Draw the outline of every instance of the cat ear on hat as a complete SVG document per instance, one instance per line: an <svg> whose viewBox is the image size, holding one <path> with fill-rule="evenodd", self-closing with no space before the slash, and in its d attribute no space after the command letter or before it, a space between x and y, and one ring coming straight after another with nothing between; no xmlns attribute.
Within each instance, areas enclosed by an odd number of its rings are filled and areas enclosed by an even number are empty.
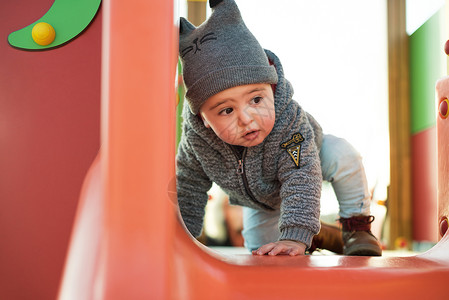
<svg viewBox="0 0 449 300"><path fill-rule="evenodd" d="M196 27L186 19L183 17L181 17L180 20L180 29L179 34L182 35L187 34L196 29Z"/></svg>
<svg viewBox="0 0 449 300"><path fill-rule="evenodd" d="M209 2L210 8L213 8L217 5L223 1L224 0L210 0Z"/></svg>

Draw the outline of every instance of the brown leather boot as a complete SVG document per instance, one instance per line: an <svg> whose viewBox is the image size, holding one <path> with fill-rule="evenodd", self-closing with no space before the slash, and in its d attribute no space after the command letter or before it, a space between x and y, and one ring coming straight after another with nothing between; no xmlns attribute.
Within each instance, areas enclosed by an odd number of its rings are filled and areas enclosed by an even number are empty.
<svg viewBox="0 0 449 300"><path fill-rule="evenodd" d="M382 256L382 251L379 243L370 230L371 228L371 224L374 220L374 216L354 216L350 218L339 218L342 225L342 237L344 242L343 253L344 255L359 256Z"/></svg>
<svg viewBox="0 0 449 300"><path fill-rule="evenodd" d="M321 228L319 233L313 237L311 248L310 246L309 250L308 250L310 254L317 249L325 249L333 252L337 254L343 254L343 247L342 232L338 227L327 224L321 222Z"/></svg>

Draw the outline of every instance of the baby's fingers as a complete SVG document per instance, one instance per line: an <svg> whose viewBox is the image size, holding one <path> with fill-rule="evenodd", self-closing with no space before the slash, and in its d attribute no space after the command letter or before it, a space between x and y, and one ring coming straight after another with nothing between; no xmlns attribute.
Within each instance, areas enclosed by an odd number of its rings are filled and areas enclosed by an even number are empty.
<svg viewBox="0 0 449 300"><path fill-rule="evenodd" d="M275 246L275 244L274 243L270 243L265 245L264 245L260 247L260 248L255 251L256 253L254 254L259 255L264 255L269 253Z"/></svg>
<svg viewBox="0 0 449 300"><path fill-rule="evenodd" d="M258 250L254 251L253 250L253 254L258 255L263 255L267 254L271 256L273 256L281 254L286 254L290 252L290 248L287 246L281 243L277 242L278 243L271 243L261 246Z"/></svg>
<svg viewBox="0 0 449 300"><path fill-rule="evenodd" d="M271 256L282 254L287 254L291 256L303 255L306 247L305 244L297 242L286 240L288 241L279 241L261 246L260 248L252 252L254 256L255 255L263 255L267 254Z"/></svg>
<svg viewBox="0 0 449 300"><path fill-rule="evenodd" d="M268 252L268 255L270 255L274 256L280 254L284 254L288 252L289 250L290 249L286 246L282 244L276 244L270 252Z"/></svg>
<svg viewBox="0 0 449 300"><path fill-rule="evenodd" d="M258 249L253 251L252 254L255 255L264 255L269 253L272 249L276 247L276 244L274 243L270 243L262 246Z"/></svg>
<svg viewBox="0 0 449 300"><path fill-rule="evenodd" d="M302 252L300 248L294 248L296 249L292 249L287 253L291 256L294 256L304 254L304 252Z"/></svg>

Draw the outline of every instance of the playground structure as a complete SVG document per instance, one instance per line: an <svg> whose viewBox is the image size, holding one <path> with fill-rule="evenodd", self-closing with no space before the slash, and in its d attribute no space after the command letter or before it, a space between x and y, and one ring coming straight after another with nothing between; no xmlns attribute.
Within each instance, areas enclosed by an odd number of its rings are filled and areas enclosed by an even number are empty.
<svg viewBox="0 0 449 300"><path fill-rule="evenodd" d="M387 296L399 299L408 299L420 296L441 299L446 295L445 283L449 277L449 236L447 232L437 246L422 255L404 258L383 258L331 256L325 257L304 256L294 257L220 256L193 241L176 218L173 196L174 160L174 102L159 99L175 99L173 84L176 56L176 29L168 16L172 15L172 3L161 4L156 17L151 18L144 13L156 8L144 1L136 1L136 11L127 12L120 1L111 1L104 4L105 64L103 78L103 140L100 154L91 169L84 186L60 296L61 299L268 299L276 298L291 299L299 297L318 299L338 298L357 299L368 290L371 298ZM148 21L141 30L146 31L157 25L168 30L152 32L151 43L142 41L140 32L134 32L119 20L133 17ZM440 220L447 218L448 198L440 197ZM449 162L443 154L439 162L441 176ZM438 121L439 137L445 134L444 119ZM449 90L439 90L439 98L449 96Z"/></svg>
<svg viewBox="0 0 449 300"><path fill-rule="evenodd" d="M173 18L173 4L169 1L124 1L112 0L103 2L103 40L101 149L90 169L83 186L59 294L60 299L268 299L276 298L287 299L309 298L314 299L351 299L384 297L402 299L425 297L432 299L444 299L447 295L446 283L449 278L449 234L445 231L449 209L447 141L449 126L443 114L437 117L439 160L439 218L442 229L440 242L428 252L414 257L400 258L345 257L341 256L259 257L248 255L226 256L219 255L199 244L187 234L177 216L174 178L175 102L165 99L175 99L174 83L177 49L177 28ZM440 82L437 96L438 104L449 96L449 78ZM151 40L142 37L151 34ZM141 25L137 31L133 24Z"/></svg>

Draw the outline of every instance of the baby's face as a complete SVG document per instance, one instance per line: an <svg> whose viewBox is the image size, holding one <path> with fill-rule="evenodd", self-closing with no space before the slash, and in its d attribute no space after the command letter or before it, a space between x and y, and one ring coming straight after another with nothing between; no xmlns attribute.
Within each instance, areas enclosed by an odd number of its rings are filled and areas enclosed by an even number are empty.
<svg viewBox="0 0 449 300"><path fill-rule="evenodd" d="M248 147L255 146L261 143L269 134L273 128L275 120L274 95L270 84L250 84L227 89L207 99L200 109L201 116L206 127L211 128L220 139L229 144Z"/></svg>

